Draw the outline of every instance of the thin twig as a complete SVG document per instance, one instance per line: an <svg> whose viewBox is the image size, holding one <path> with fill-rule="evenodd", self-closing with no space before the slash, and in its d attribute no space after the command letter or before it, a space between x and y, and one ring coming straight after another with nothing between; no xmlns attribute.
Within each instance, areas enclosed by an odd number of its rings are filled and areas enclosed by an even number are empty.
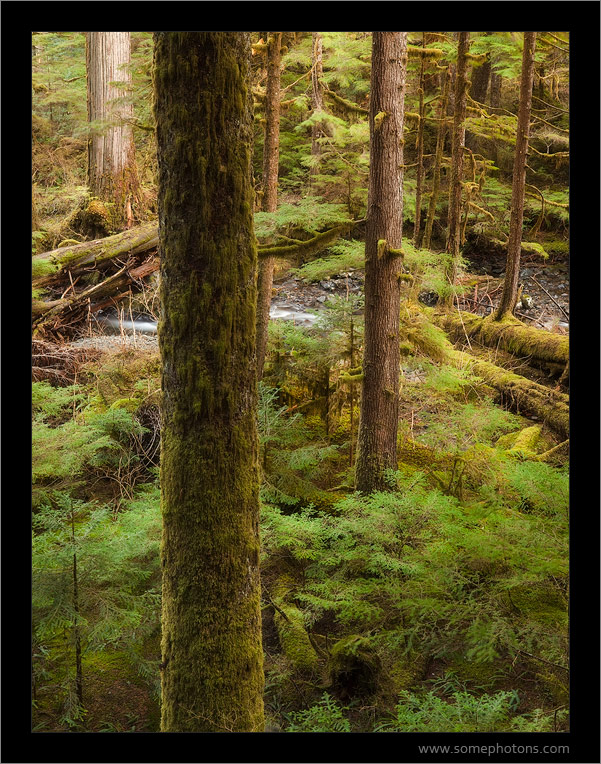
<svg viewBox="0 0 601 764"><path fill-rule="evenodd" d="M528 277L542 289L553 302L562 312L568 321L569 323L569 314L565 310L549 293L533 276Z"/></svg>

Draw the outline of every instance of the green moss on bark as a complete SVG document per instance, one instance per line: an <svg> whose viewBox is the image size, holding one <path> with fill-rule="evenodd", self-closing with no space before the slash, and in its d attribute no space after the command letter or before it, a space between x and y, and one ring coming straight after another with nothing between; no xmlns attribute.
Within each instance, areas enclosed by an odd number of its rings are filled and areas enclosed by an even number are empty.
<svg viewBox="0 0 601 764"><path fill-rule="evenodd" d="M250 175L251 97L248 79L250 44L249 33L155 33L155 106L158 145L162 320L158 330L162 362L163 424L161 457L163 601L162 624L162 731L261 731L264 725L260 606L256 405L257 401L255 347L256 267Z"/></svg>

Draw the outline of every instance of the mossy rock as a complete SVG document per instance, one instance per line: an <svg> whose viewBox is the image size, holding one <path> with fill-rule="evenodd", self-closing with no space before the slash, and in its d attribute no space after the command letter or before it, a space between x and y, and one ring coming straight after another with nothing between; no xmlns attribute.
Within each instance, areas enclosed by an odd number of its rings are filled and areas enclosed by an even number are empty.
<svg viewBox="0 0 601 764"><path fill-rule="evenodd" d="M449 666L449 670L462 682L475 687L480 687L488 689L493 688L499 668L498 662L480 662L468 659L465 655L455 655Z"/></svg>
<svg viewBox="0 0 601 764"><path fill-rule="evenodd" d="M340 640L333 646L328 663L328 671L332 686L340 698L350 698L367 696L377 692L382 667L381 660L372 640L358 635L351 635Z"/></svg>
<svg viewBox="0 0 601 764"><path fill-rule="evenodd" d="M391 682L394 695L397 696L401 691L413 689L423 678L427 663L427 659L425 655L415 654L414 655L404 656L394 661L388 673Z"/></svg>
<svg viewBox="0 0 601 764"><path fill-rule="evenodd" d="M507 455L513 456L519 458L535 458L539 450L539 445L541 441L541 435L542 427L539 425L533 425L520 431L507 434L500 437L495 444L497 448L504 450Z"/></svg>
<svg viewBox="0 0 601 764"><path fill-rule="evenodd" d="M526 618L542 625L563 628L567 628L568 615L566 602L559 591L549 584L541 583L533 585L525 585L512 588L510 592L512 605Z"/></svg>
<svg viewBox="0 0 601 764"><path fill-rule="evenodd" d="M315 670L318 663L318 657L310 641L305 627L302 613L297 607L287 604L280 600L277 604L280 611L275 611L274 620L278 633L280 644L285 655L294 668L302 672Z"/></svg>

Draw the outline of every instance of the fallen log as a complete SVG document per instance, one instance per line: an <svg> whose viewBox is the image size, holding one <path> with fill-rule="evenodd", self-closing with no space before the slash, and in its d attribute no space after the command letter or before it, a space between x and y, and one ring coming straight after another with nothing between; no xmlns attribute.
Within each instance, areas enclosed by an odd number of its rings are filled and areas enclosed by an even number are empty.
<svg viewBox="0 0 601 764"><path fill-rule="evenodd" d="M468 354L460 351L453 351L450 356L450 360L454 365L465 368L467 364L474 375L479 377L500 394L501 402L509 408L519 414L535 417L565 440L569 434L569 395L540 384L486 361L475 359Z"/></svg>
<svg viewBox="0 0 601 764"><path fill-rule="evenodd" d="M112 302L128 294L127 287L159 269L159 261L156 257L135 267L128 263L114 274L100 283L90 287L79 294L48 302L36 301L32 302L32 321L35 332L41 334L62 324L81 320L88 314L99 310L107 304L107 297Z"/></svg>
<svg viewBox="0 0 601 764"><path fill-rule="evenodd" d="M403 318L401 328L404 338L434 360L450 364L459 368L467 368L476 376L480 378L497 393L501 403L517 413L536 418L552 430L563 439L567 439L569 432L569 396L484 360L479 360L467 352L455 350L444 331L427 318L424 313L407 306L407 311Z"/></svg>
<svg viewBox="0 0 601 764"><path fill-rule="evenodd" d="M453 339L460 340L468 337L487 347L498 347L520 357L528 356L535 360L565 365L569 359L569 336L556 334L529 326L514 318L509 318L502 321L495 321L489 316L484 318L464 311L450 313L439 313L434 315L433 321L446 330Z"/></svg>
<svg viewBox="0 0 601 764"><path fill-rule="evenodd" d="M158 246L158 225L153 221L108 237L58 248L32 257L32 280L35 287L47 286L68 273L74 274L90 266L95 269L101 268L117 257L128 258L148 252ZM317 234L305 241L298 241L284 246L258 245L258 257L279 256L284 257L297 254L312 256L332 244L339 236L350 231L356 225L364 220L345 222L326 231Z"/></svg>
<svg viewBox="0 0 601 764"><path fill-rule="evenodd" d="M113 260L120 257L128 260L132 257L146 253L158 246L158 227L156 222L151 222L108 237L55 249L32 257L32 281L34 287L47 286L66 276L69 271L73 274L86 268L99 269Z"/></svg>

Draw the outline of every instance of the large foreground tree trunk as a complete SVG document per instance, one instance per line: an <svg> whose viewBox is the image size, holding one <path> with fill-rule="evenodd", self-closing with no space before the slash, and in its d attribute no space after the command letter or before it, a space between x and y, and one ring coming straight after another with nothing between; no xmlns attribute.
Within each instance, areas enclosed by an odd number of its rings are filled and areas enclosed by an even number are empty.
<svg viewBox="0 0 601 764"><path fill-rule="evenodd" d="M159 178L159 214L162 318L159 328L162 375L161 503L163 520L162 559L162 732L261 731L264 725L259 560L258 442L256 418L257 390L255 343L257 260L252 219L253 193L251 184L252 108L250 81L250 34L245 32L155 32L155 101Z"/></svg>
<svg viewBox="0 0 601 764"><path fill-rule="evenodd" d="M402 230L402 207L404 94L407 56L407 32L373 32L372 67L369 117L370 129L370 170L368 194L368 214L366 236L364 373L362 391L356 472L356 488L365 493L386 488L385 474L387 469L396 469L396 451L398 424L399 369L400 365L399 334L400 285Z"/></svg>
<svg viewBox="0 0 601 764"><path fill-rule="evenodd" d="M494 315L495 320L499 321L512 313L517 299L523 220L526 174L526 167L529 138L529 127L531 110L536 32L525 32L520 89L520 96L513 176L511 210L506 272L502 295L497 310Z"/></svg>
<svg viewBox="0 0 601 764"><path fill-rule="evenodd" d="M134 208L139 189L136 168L132 126L133 106L127 99L127 89L131 89L131 75L128 69L130 61L130 32L88 32L86 36L87 85L88 91L88 118L91 125L91 133L88 143L88 183L91 195L109 203L107 210L111 228L118 230L131 227L134 219Z"/></svg>
<svg viewBox="0 0 601 764"><path fill-rule="evenodd" d="M266 212L275 212L277 208L280 112L280 76L282 32L269 34L267 51L266 116L263 167L263 196L262 209ZM257 367L258 379L262 378L267 346L269 316L271 303L275 257L268 256L261 259L259 264L257 314Z"/></svg>

